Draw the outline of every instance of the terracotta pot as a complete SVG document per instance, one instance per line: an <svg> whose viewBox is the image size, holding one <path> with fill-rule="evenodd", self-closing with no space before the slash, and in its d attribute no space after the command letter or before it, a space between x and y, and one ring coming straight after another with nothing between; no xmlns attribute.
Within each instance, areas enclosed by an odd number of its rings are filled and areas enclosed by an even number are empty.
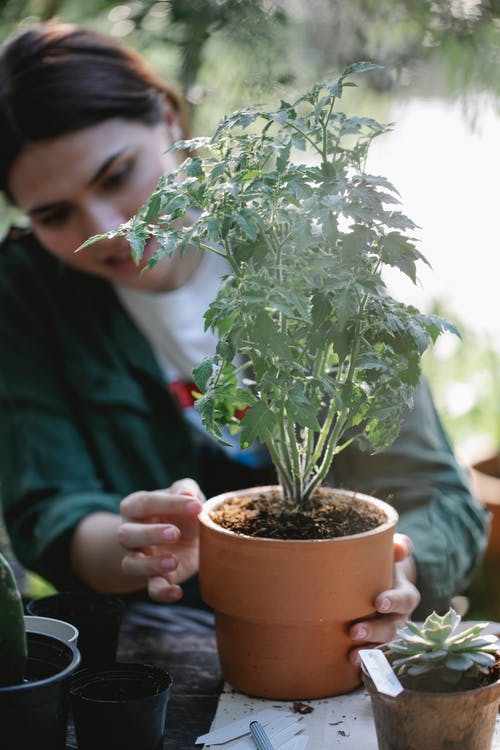
<svg viewBox="0 0 500 750"><path fill-rule="evenodd" d="M487 507L491 514L491 523L489 535L489 539L486 557L492 561L496 559L500 564L500 453L496 453L483 460L476 463L473 467L476 473L474 477L477 494Z"/></svg>
<svg viewBox="0 0 500 750"><path fill-rule="evenodd" d="M429 692L406 689L395 698L378 692L368 674L363 669L363 680L371 699L379 750L449 750L490 750L492 742L500 697L500 680L487 686L461 692L443 693Z"/></svg>
<svg viewBox="0 0 500 750"><path fill-rule="evenodd" d="M277 488L268 486L225 493L206 502L200 515L200 585L202 597L215 613L216 633L221 667L225 680L238 690L250 695L278 700L316 699L345 693L357 688L362 680L360 670L349 662L347 654L353 643L348 637L348 624L374 615L373 601L376 595L391 585L393 561L393 532L398 519L396 511L388 504L365 495L337 489L336 494L355 497L384 510L387 521L371 531L346 537L320 540L278 540L252 537L234 533L219 526L210 519L210 512L231 497L259 493Z"/></svg>

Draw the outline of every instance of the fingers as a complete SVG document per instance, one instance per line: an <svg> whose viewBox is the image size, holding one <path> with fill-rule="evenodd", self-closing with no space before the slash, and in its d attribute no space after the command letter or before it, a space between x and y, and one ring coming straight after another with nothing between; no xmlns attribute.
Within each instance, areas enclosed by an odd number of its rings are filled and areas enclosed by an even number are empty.
<svg viewBox="0 0 500 750"><path fill-rule="evenodd" d="M190 495L204 503L206 499L197 482L190 478L184 478L173 483L169 489L175 493L185 495Z"/></svg>
<svg viewBox="0 0 500 750"><path fill-rule="evenodd" d="M411 539L406 534L394 533L394 556L395 562L399 562L405 559L410 556L413 552L413 545Z"/></svg>
<svg viewBox="0 0 500 750"><path fill-rule="evenodd" d="M123 573L128 576L144 579L151 599L162 602L172 602L182 598L182 590L178 584L193 575L198 567L198 543L199 527L198 516L205 498L198 485L194 480L188 478L179 480L166 489L134 492L123 499L120 505L122 520L117 532L119 543L125 552L121 564Z"/></svg>
<svg viewBox="0 0 500 750"><path fill-rule="evenodd" d="M378 616L352 625L349 631L350 638L357 644L351 651L349 657L353 664L359 664L358 648L378 645L391 640L396 636L397 630L404 625L420 602L420 594L412 581L414 577L414 564L411 556L413 549L411 541L408 536L396 534L394 541L394 554L395 558L393 582L393 588L380 593L375 599L374 604Z"/></svg>
<svg viewBox="0 0 500 750"><path fill-rule="evenodd" d="M152 600L162 603L172 603L177 601L182 598L183 593L181 587L175 584L171 584L168 580L160 576L155 577L151 577L148 582L148 594Z"/></svg>
<svg viewBox="0 0 500 750"><path fill-rule="evenodd" d="M155 557L140 551L128 553L122 560L122 571L128 575L139 577L148 577L158 575L166 575L176 570L178 565L176 558L171 554L167 554Z"/></svg>
<svg viewBox="0 0 500 750"><path fill-rule="evenodd" d="M417 589L409 579L403 568L404 563L395 563L394 586L392 589L382 592L376 597L374 604L376 611L381 614L399 614L404 620L409 619L412 613L418 605L421 597Z"/></svg>
<svg viewBox="0 0 500 750"><path fill-rule="evenodd" d="M124 522L119 527L117 533L119 543L125 550L147 550L145 548L156 547L155 551L150 550L150 553L158 555L168 550L168 545L177 542L180 538L180 531L176 526L160 524L148 524L130 523Z"/></svg>
<svg viewBox="0 0 500 750"><path fill-rule="evenodd" d="M147 522L151 519L167 517L173 522L184 517L196 517L201 509L201 500L186 489L180 493L169 490L141 491L130 494L120 502L120 514L128 520Z"/></svg>

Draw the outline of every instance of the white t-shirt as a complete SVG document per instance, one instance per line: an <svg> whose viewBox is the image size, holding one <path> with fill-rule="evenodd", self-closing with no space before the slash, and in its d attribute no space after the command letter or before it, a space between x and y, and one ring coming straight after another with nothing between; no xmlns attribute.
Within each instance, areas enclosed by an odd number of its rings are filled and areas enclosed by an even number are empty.
<svg viewBox="0 0 500 750"><path fill-rule="evenodd" d="M203 358L214 354L217 341L216 334L210 330L204 331L204 313L217 294L221 279L231 269L226 260L219 255L206 251L194 273L185 285L175 290L164 292L152 292L127 288L115 285L116 293L131 317L150 344L165 376L165 381L173 392L175 386L193 381L193 369ZM229 446L220 446L232 459L249 466L259 466L267 462L267 454L261 445L257 443L244 450L239 449L239 435L233 435L225 428L222 435ZM215 439L208 435L201 422L201 416L191 404L182 406L182 412L191 429L197 444L207 444L208 439L213 445Z"/></svg>
<svg viewBox="0 0 500 750"><path fill-rule="evenodd" d="M213 332L204 330L204 313L210 303L215 298L222 276L230 270L227 261L220 256L207 251L203 255L198 267L186 284L175 290L164 292L152 292L116 286L116 291L121 301L138 327L150 343L168 382L177 380L192 381L192 373L194 366L207 356L214 354L216 345L216 337Z"/></svg>

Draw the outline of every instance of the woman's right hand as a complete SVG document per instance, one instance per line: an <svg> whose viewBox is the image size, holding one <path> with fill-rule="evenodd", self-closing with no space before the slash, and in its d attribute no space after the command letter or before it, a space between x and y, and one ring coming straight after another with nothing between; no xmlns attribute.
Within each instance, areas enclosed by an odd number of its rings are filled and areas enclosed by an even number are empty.
<svg viewBox="0 0 500 750"><path fill-rule="evenodd" d="M148 595L155 601L169 603L179 600L182 596L181 583L197 572L199 560L199 526L197 518L205 499L197 483L191 479L183 479L175 482L167 489L162 490L134 492L123 499L120 505L122 521L118 529L118 540L125 552L121 565L123 574L147 579Z"/></svg>

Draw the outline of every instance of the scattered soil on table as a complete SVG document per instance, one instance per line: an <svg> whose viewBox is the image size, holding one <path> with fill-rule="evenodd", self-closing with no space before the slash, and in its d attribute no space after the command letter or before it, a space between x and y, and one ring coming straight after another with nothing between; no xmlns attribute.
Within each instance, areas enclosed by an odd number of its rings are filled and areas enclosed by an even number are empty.
<svg viewBox="0 0 500 750"><path fill-rule="evenodd" d="M371 530L386 522L387 518L383 511L353 496L348 498L327 488L321 488L312 495L309 511L298 511L294 506L285 503L279 491L275 490L252 496L232 497L210 515L213 521L224 528L240 534L256 537L288 540L323 539L348 536Z"/></svg>
<svg viewBox="0 0 500 750"><path fill-rule="evenodd" d="M306 703L299 701L295 701L293 704L293 712L301 714L306 714L310 713L314 711L314 707Z"/></svg>

